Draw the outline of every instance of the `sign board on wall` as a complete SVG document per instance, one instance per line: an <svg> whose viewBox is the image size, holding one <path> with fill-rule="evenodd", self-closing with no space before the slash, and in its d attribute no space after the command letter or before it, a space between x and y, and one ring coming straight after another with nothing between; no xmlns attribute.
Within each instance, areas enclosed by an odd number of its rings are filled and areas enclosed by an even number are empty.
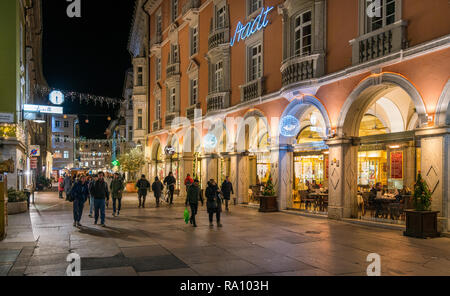
<svg viewBox="0 0 450 296"><path fill-rule="evenodd" d="M26 104L23 106L23 110L26 112L38 113L51 114L63 114L63 107L46 106L40 105L32 105Z"/></svg>
<svg viewBox="0 0 450 296"><path fill-rule="evenodd" d="M14 123L14 114L12 113L0 113L0 123Z"/></svg>
<svg viewBox="0 0 450 296"><path fill-rule="evenodd" d="M391 157L391 179L403 179L403 152L391 152L390 159Z"/></svg>

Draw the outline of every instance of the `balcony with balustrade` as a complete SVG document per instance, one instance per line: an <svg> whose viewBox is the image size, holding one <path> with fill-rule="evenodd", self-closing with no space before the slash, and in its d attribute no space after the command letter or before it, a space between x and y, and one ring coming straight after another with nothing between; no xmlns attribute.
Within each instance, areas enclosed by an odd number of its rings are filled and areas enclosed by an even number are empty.
<svg viewBox="0 0 450 296"><path fill-rule="evenodd" d="M186 116L189 120L193 120L197 117L201 117L202 116L201 109L201 104L199 103L196 104L191 106L186 109Z"/></svg>
<svg viewBox="0 0 450 296"><path fill-rule="evenodd" d="M201 3L201 1L199 0L188 0L184 6L183 6L182 10L182 14L183 16L187 14L192 12L197 13L198 13L198 8L200 7Z"/></svg>
<svg viewBox="0 0 450 296"><path fill-rule="evenodd" d="M377 30L361 36L350 41L352 48L352 59L353 65L361 64L364 63L381 58L400 51L408 47L407 36L406 38L407 21L400 20L390 25L384 27Z"/></svg>
<svg viewBox="0 0 450 296"><path fill-rule="evenodd" d="M172 63L167 66L166 73L166 79L169 79L175 76L180 75L180 63Z"/></svg>
<svg viewBox="0 0 450 296"><path fill-rule="evenodd" d="M222 110L229 107L229 92L215 92L210 94L209 94L206 99L207 99L207 113L220 111Z"/></svg>
<svg viewBox="0 0 450 296"><path fill-rule="evenodd" d="M319 66L319 58L322 56L318 54L311 54L313 55L301 56L295 56L290 58L286 60L282 63L281 71L282 75L282 83L284 87L291 84L300 82L306 80L316 78L323 74L323 70Z"/></svg>
<svg viewBox="0 0 450 296"><path fill-rule="evenodd" d="M257 98L262 96L264 94L265 82L265 81L264 77L255 80L243 85L240 86L241 97L241 101L244 102L250 101Z"/></svg>

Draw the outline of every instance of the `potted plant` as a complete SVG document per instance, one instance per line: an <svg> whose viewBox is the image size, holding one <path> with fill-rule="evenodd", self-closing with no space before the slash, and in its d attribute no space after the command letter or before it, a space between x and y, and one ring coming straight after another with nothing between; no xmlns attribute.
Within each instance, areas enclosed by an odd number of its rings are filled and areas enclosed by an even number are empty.
<svg viewBox="0 0 450 296"><path fill-rule="evenodd" d="M262 196L259 196L260 202L260 207L259 211L262 212L277 212L278 210L277 198L273 183L272 176L270 175L268 180L264 187L264 189L262 193Z"/></svg>
<svg viewBox="0 0 450 296"><path fill-rule="evenodd" d="M417 181L414 187L414 194L413 198L414 210L406 210L406 230L403 235L418 238L433 238L441 236L437 229L438 224L437 219L439 212L431 211L432 194L426 182L420 172Z"/></svg>
<svg viewBox="0 0 450 296"><path fill-rule="evenodd" d="M28 199L27 195L23 192L22 191L18 191L12 188L10 188L7 193L8 195L8 205L7 209L8 215L13 215L27 212L28 210Z"/></svg>
<svg viewBox="0 0 450 296"><path fill-rule="evenodd" d="M128 181L126 184L126 192L137 192L135 185L137 181L137 176L138 172L142 169L145 164L145 156L142 150L138 148L134 148L127 153L126 154L122 154L119 158L120 167L123 171L128 172Z"/></svg>

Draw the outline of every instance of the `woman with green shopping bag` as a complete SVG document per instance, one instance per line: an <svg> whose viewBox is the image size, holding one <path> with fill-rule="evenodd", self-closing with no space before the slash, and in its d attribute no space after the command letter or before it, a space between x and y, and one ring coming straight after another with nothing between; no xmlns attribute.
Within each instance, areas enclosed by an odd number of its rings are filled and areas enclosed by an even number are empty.
<svg viewBox="0 0 450 296"><path fill-rule="evenodd" d="M194 226L192 227L197 227L196 221L195 219L198 209L198 204L200 199L201 202L203 207L204 202L200 192L199 181L199 180L195 179L193 185L189 186L187 194L187 196L185 204L186 206L190 205L191 211L190 223ZM188 219L186 213L185 212L185 217L186 221Z"/></svg>

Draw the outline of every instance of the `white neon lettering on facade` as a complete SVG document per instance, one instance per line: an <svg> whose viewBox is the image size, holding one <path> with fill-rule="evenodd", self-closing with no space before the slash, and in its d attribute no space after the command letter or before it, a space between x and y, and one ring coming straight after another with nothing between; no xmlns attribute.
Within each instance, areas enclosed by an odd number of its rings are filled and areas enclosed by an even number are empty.
<svg viewBox="0 0 450 296"><path fill-rule="evenodd" d="M263 8L260 14L253 20L248 23L244 26L241 22L238 22L234 36L230 43L232 47L235 43L241 41L239 40L244 40L252 35L258 31L259 31L264 28L269 24L269 20L267 18L269 12L275 8L273 7L269 7L265 9Z"/></svg>

